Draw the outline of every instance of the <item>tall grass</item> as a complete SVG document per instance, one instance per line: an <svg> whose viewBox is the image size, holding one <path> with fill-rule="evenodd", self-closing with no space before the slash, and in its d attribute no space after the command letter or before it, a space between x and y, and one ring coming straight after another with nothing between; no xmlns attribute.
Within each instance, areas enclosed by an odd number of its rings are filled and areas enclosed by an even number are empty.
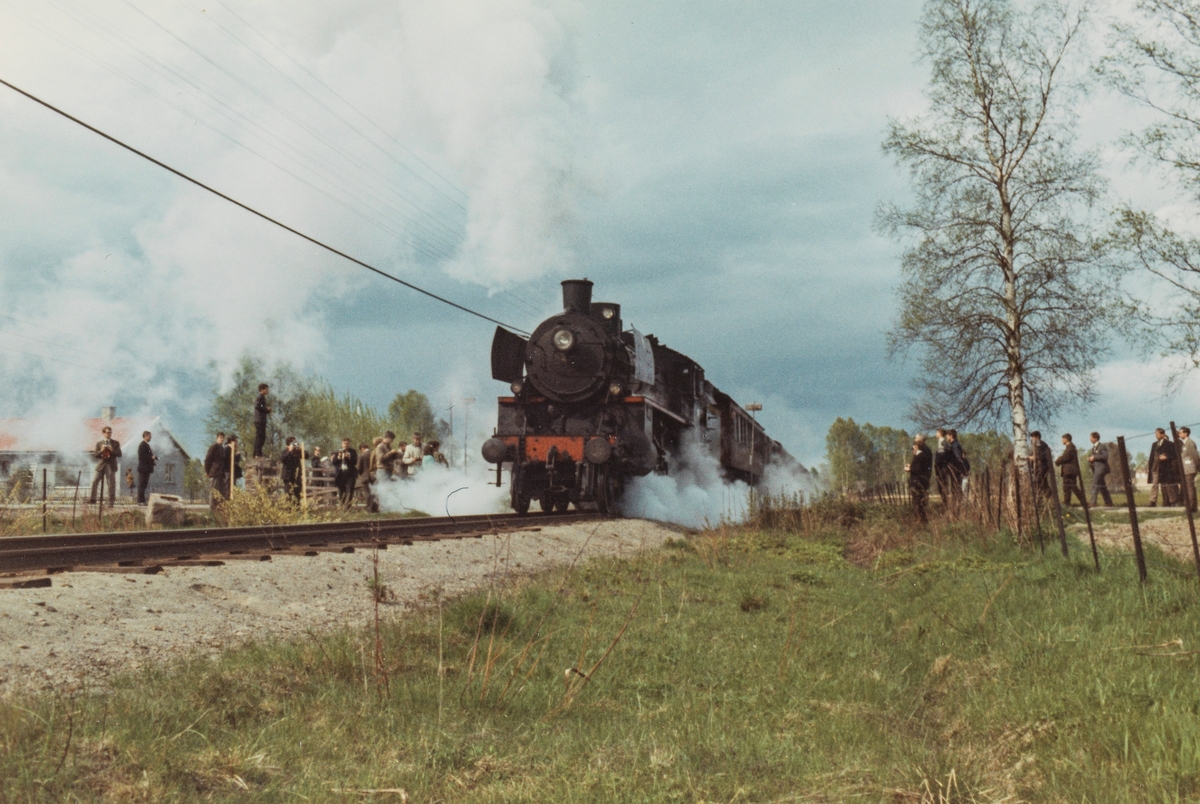
<svg viewBox="0 0 1200 804"><path fill-rule="evenodd" d="M1110 553L1101 576L1092 571L1086 551L1044 556L965 524L914 530L886 509L831 504L807 507L797 530L725 528L670 542L664 549L626 561L600 560L451 602L434 595L428 611L363 629L291 642L250 644L218 658L149 668L120 680L109 694L40 697L0 704L0 801L345 801L384 789L415 801L1079 801L1106 802L1191 800L1200 795L1200 688L1197 684L1200 596L1193 576L1161 570L1143 587L1129 564ZM1164 570L1172 561L1152 551L1151 561ZM375 605L372 591L362 590L363 606ZM376 645L389 679L380 680Z"/></svg>

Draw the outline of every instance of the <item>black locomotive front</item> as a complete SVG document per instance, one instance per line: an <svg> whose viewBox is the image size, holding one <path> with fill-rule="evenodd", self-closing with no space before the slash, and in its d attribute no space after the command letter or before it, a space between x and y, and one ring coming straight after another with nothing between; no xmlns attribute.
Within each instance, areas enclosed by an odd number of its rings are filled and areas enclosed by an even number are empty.
<svg viewBox="0 0 1200 804"><path fill-rule="evenodd" d="M645 399L635 392L653 383L653 369L638 371L637 333L622 333L619 305L591 302L592 283L585 279L562 282L564 311L542 322L528 340L498 327L492 346L493 378L510 383L512 395L499 398L497 433L482 446L484 459L500 467L510 464L513 509L526 512L531 500L538 500L543 511L565 511L570 504L610 511L620 496L626 476L647 474L657 466L659 455L652 442L654 430Z"/></svg>

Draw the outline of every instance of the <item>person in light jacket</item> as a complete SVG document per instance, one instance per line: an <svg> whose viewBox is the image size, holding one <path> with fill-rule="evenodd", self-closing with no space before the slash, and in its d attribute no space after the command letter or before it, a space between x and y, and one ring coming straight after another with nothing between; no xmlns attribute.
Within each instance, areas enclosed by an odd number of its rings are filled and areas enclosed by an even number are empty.
<svg viewBox="0 0 1200 804"><path fill-rule="evenodd" d="M1183 467L1183 490L1186 504L1191 512L1197 512L1197 503L1195 482L1196 474L1200 466L1200 454L1195 443L1190 437L1190 429L1182 426L1178 431L1181 437L1180 446L1180 456Z"/></svg>
<svg viewBox="0 0 1200 804"><path fill-rule="evenodd" d="M1108 446L1101 441L1099 432L1091 432L1090 437L1093 447L1089 450L1087 459L1091 467L1092 472L1091 501L1092 507L1097 504L1098 495L1102 495L1106 506L1112 507L1113 503L1107 484L1107 476L1110 470Z"/></svg>

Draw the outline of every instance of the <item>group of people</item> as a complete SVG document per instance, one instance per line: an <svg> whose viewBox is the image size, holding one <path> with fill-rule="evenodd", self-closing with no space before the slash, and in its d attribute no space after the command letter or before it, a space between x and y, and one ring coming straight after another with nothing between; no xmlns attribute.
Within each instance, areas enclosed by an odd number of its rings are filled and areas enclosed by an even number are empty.
<svg viewBox="0 0 1200 804"><path fill-rule="evenodd" d="M928 494L935 477L940 495L950 509L957 507L966 488L970 465L953 429L938 429L938 452L929 449L924 433L915 435L912 445L913 457L906 467L911 501L919 522L927 521ZM1162 506L1185 505L1194 513L1197 509L1195 478L1200 466L1200 453L1188 427L1180 427L1178 446L1169 439L1164 428L1157 428L1148 461L1147 480L1150 485L1150 507L1158 506L1161 491ZM1027 457L1035 497L1041 505L1050 502L1054 494L1051 484L1051 474L1057 468L1062 480L1063 504L1069 506L1074 496L1083 507L1089 505L1084 493L1080 453L1069 433L1061 435L1062 451L1056 458L1039 431L1030 431L1032 454ZM1092 432L1084 455L1091 470L1090 505L1095 506L1101 497L1109 508L1113 503L1108 486L1111 456L1109 446L1102 441L1099 432Z"/></svg>
<svg viewBox="0 0 1200 804"><path fill-rule="evenodd" d="M102 438L95 445L92 455L96 462L94 469L90 492L90 504L97 504L98 495L102 500L106 489L110 507L115 504L116 482L119 460L122 456L120 441L112 437L112 427L105 425L101 432ZM144 431L138 447L137 484L137 504L146 505L146 491L158 458L150 447L152 436L151 431ZM126 476L132 491L133 483L132 470L128 470Z"/></svg>
<svg viewBox="0 0 1200 804"><path fill-rule="evenodd" d="M361 443L356 450L349 438L342 438L340 449L325 457L318 445L308 455L294 436L286 436L284 449L279 457L280 479L285 493L299 503L303 490L303 465L307 462L313 471L332 472L340 503L347 507L353 504L356 490L369 510L378 510L378 501L371 487L383 480L413 480L419 472L431 467L450 468L437 439L424 444L421 432L413 432L411 441L396 443L396 433L388 431L371 444ZM237 437L220 432L206 454L204 468L212 489L211 505L215 509L223 499L229 499L232 489L243 476L242 457L236 447ZM255 409L265 398L266 387L262 385Z"/></svg>

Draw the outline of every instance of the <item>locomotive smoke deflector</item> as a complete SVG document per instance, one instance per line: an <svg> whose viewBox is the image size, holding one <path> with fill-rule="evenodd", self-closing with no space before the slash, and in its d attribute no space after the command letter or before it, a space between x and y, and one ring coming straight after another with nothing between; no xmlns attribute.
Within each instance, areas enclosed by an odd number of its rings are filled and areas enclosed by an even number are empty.
<svg viewBox="0 0 1200 804"><path fill-rule="evenodd" d="M524 338L497 326L494 336L491 353L492 377L496 380L509 383L515 383L522 380L526 346L528 341Z"/></svg>
<svg viewBox="0 0 1200 804"><path fill-rule="evenodd" d="M585 278L580 280L565 280L561 282L562 288L564 311L575 312L586 316L590 315L591 302L593 283Z"/></svg>

